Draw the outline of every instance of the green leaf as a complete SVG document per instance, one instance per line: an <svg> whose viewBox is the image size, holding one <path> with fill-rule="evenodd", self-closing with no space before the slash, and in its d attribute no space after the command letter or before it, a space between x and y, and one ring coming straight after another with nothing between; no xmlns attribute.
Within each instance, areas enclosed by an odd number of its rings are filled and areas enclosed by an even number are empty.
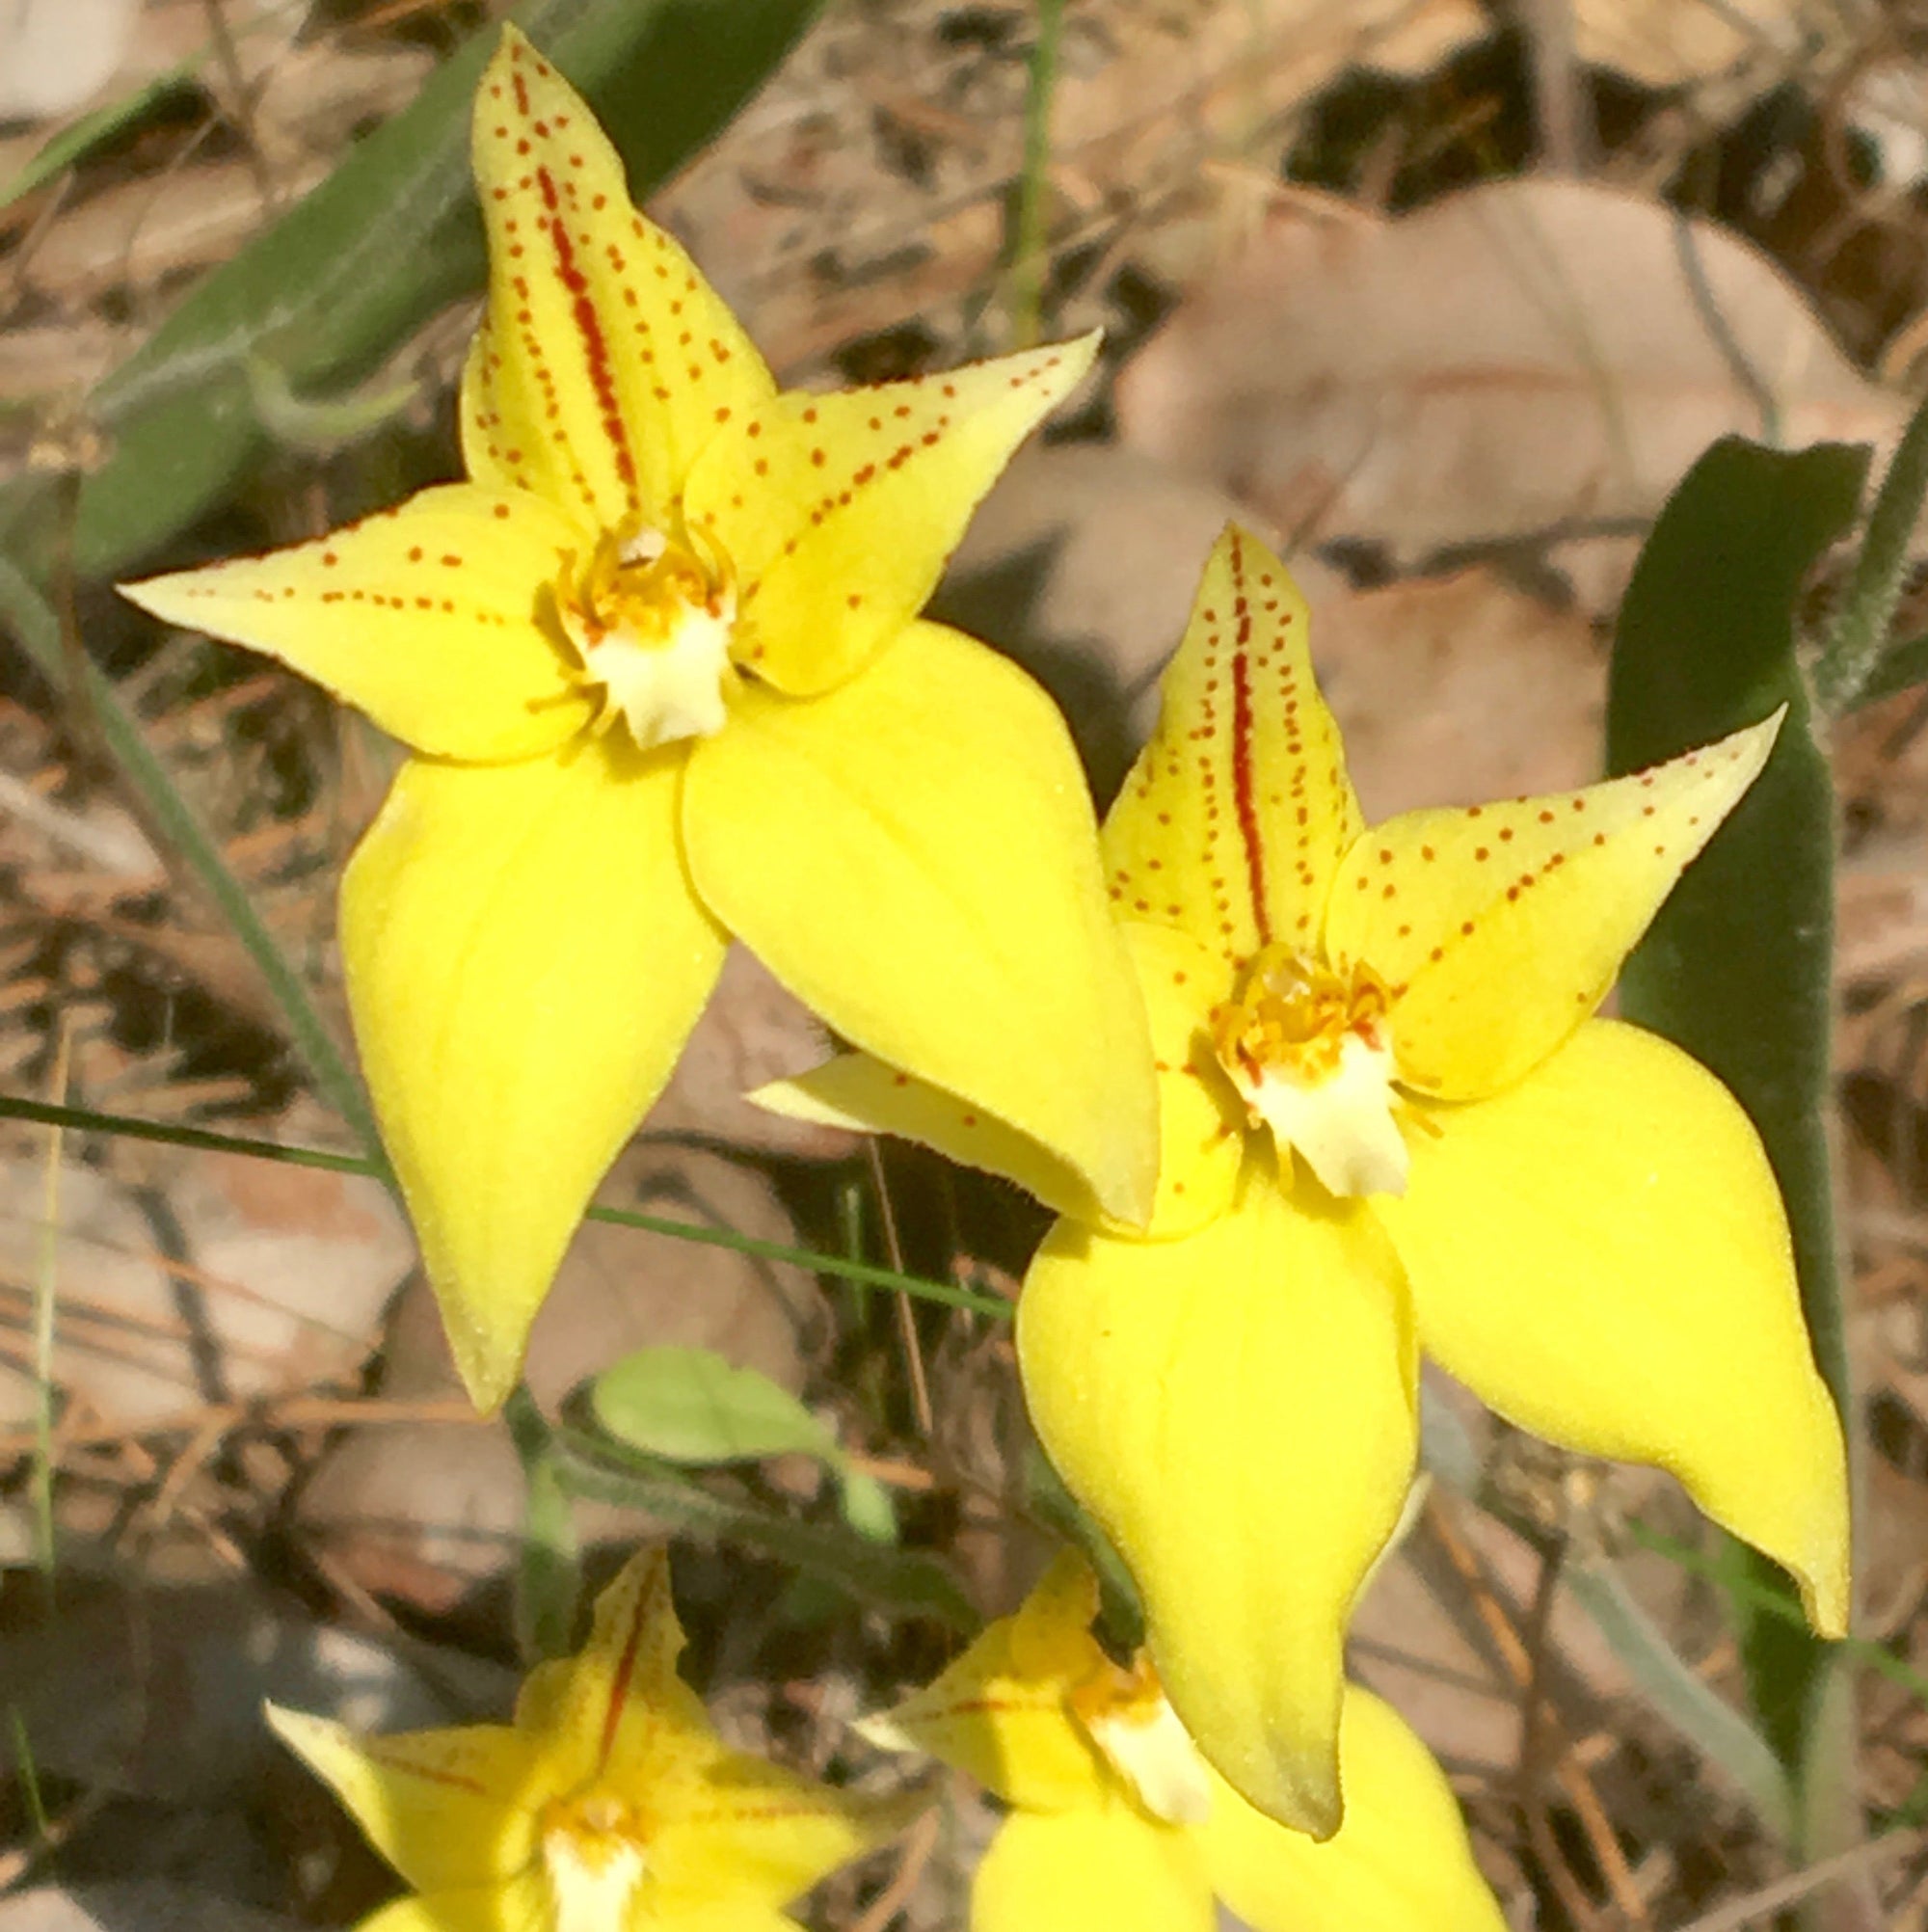
<svg viewBox="0 0 1928 1932"><path fill-rule="evenodd" d="M591 1401L598 1420L617 1438L647 1453L680 1462L701 1465L799 1453L833 1463L843 1455L832 1432L794 1396L756 1370L735 1367L715 1352L702 1348L666 1346L642 1349L614 1363L595 1380Z"/></svg>
<svg viewBox="0 0 1928 1932"><path fill-rule="evenodd" d="M807 1455L826 1465L838 1479L845 1521L873 1542L894 1540L896 1514L888 1494L874 1479L853 1468L833 1431L790 1393L756 1370L734 1366L716 1352L700 1348L665 1346L639 1350L602 1371L592 1387L592 1409L602 1426L627 1445L671 1462L703 1466L794 1453Z"/></svg>
<svg viewBox="0 0 1928 1932"><path fill-rule="evenodd" d="M1830 772L1795 657L1794 609L1802 583L1824 550L1852 525L1866 471L1867 451L1834 444L1787 454L1729 438L1707 451L1667 503L1641 556L1620 615L1608 693L1609 769L1624 773L1725 735L1786 703L1790 711L1766 769L1661 911L1620 979L1623 1015L1679 1043L1728 1085L1760 1131L1789 1210L1803 1301L1820 1368L1844 1416L1851 1411L1832 1200L1830 1147L1834 803ZM1753 1698L1769 1740L1788 1766L1800 1767L1824 1651L1805 1631L1754 1617L1740 1631Z"/></svg>
<svg viewBox="0 0 1928 1932"><path fill-rule="evenodd" d="M469 169L469 100L497 37L493 27L475 35L432 76L415 102L362 141L327 179L239 255L207 277L142 347L95 389L89 414L112 442L112 454L81 485L71 550L83 579L114 575L150 552L224 499L272 444L255 398L266 368L282 393L324 402L363 379L440 309L481 288L486 259ZM639 199L718 132L809 20L820 0L526 0L514 17L586 94L624 156ZM30 478L0 496L0 537L18 554L42 562L59 500L44 479Z"/></svg>

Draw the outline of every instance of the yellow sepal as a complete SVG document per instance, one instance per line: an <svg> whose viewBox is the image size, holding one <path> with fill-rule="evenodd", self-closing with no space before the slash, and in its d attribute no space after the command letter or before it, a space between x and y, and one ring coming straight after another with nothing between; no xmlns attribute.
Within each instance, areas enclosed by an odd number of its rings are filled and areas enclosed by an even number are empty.
<svg viewBox="0 0 1928 1932"><path fill-rule="evenodd" d="M720 969L727 939L690 891L677 839L680 760L675 753L639 754L614 734L513 765L469 767L415 761L405 767L348 868L342 888L341 937L350 1001L365 1075L462 1375L478 1406L493 1409L512 1387L533 1319L594 1188L664 1083Z"/></svg>
<svg viewBox="0 0 1928 1932"><path fill-rule="evenodd" d="M1062 1221L1046 1240L1022 1291L1016 1328L1022 1379L1031 1416L1050 1459L1129 1564L1145 1606L1150 1652L1166 1696L1204 1755L1260 1810L1323 1837L1340 1824L1337 1745L1344 1627L1362 1577L1398 1522L1416 1456L1416 1350L1400 1267L1378 1225L1360 1205L1285 1195L1264 1163L1247 1162L1234 1209L1186 1240L1121 1241Z"/></svg>
<svg viewBox="0 0 1928 1932"><path fill-rule="evenodd" d="M862 1054L844 1054L791 1079L771 1082L746 1096L757 1105L785 1117L851 1131L893 1135L933 1148L954 1162L1000 1175L1016 1183L1056 1212L1094 1221L1103 1213L1084 1177L1036 1142L954 1096Z"/></svg>
<svg viewBox="0 0 1928 1932"><path fill-rule="evenodd" d="M504 1725L482 1725L390 1736L360 1737L335 1722L270 1704L266 1714L271 1729L335 1793L375 1848L414 1889L429 1892L488 1885L510 1877L526 1864L534 1847L527 1802L539 1767L528 1739Z"/></svg>
<svg viewBox="0 0 1928 1932"><path fill-rule="evenodd" d="M973 1877L970 1932L1212 1932L1217 1917L1200 1849L1191 1833L1154 1824L1120 1800L1107 1807L1056 1813L1017 1811L1003 1823Z"/></svg>
<svg viewBox="0 0 1928 1932"><path fill-rule="evenodd" d="M1414 1133L1407 1193L1374 1203L1407 1267L1424 1349L1513 1422L1581 1453L1656 1464L1676 1475L1707 1515L1793 1571L1816 1628L1829 1637L1844 1634L1849 1604L1848 1518L1842 1433L1804 1328L1785 1212L1759 1139L1738 1105L1711 1074L1664 1039L1620 1023L1593 1020L1518 1086L1489 1100L1424 1110L1431 1132Z"/></svg>
<svg viewBox="0 0 1928 1932"><path fill-rule="evenodd" d="M1307 648L1307 606L1282 564L1250 534L1232 524L1220 537L1205 568L1184 639L1163 676L1160 720L1108 817L1103 837L1108 883L1118 917L1177 926L1230 961L1247 959L1269 941L1312 952L1333 870L1361 825L1359 809L1347 774L1337 727L1317 687Z"/></svg>
<svg viewBox="0 0 1928 1932"><path fill-rule="evenodd" d="M1238 1100L1213 1056L1209 1031L1210 1013L1231 991L1233 977L1224 957L1178 927L1128 923L1122 928L1139 981L1150 1025L1160 1099L1161 1148L1157 1198L1146 1235L1157 1240L1189 1234L1223 1214L1231 1202L1245 1149L1245 1120Z"/></svg>
<svg viewBox="0 0 1928 1932"><path fill-rule="evenodd" d="M784 393L721 426L689 476L684 509L693 527L708 531L733 564L737 585L737 661L763 681L794 696L825 691L855 673L923 608L977 506L1019 444L1087 372L1099 342L1093 335L917 380L827 394Z"/></svg>
<svg viewBox="0 0 1928 1932"><path fill-rule="evenodd" d="M1474 1862L1458 1803L1432 1754L1390 1706L1355 1685L1348 1687L1340 1730L1340 1759L1347 1812L1342 1830L1325 1844L1284 1828L1246 1806L1223 1781L1216 1781L1212 1810L1196 1833L1213 1890L1253 1932L1506 1932L1506 1919Z"/></svg>
<svg viewBox="0 0 1928 1932"><path fill-rule="evenodd" d="M305 544L121 586L122 594L158 618L268 654L367 713L385 730L422 753L470 760L518 760L553 748L583 728L592 707L569 683L565 652L544 624L544 595L564 555L591 542L564 513L531 498L458 484L427 490L399 506Z"/></svg>
<svg viewBox="0 0 1928 1932"><path fill-rule="evenodd" d="M1008 662L959 633L919 622L859 676L828 695L800 702L746 688L724 734L693 746L683 818L690 871L703 900L812 1008L857 1047L1029 1137L1074 1169L1109 1212L1140 1222L1150 1209L1157 1149L1156 1096L1142 999L1103 899L1090 808L1063 723L1041 690Z"/></svg>
<svg viewBox="0 0 1928 1932"><path fill-rule="evenodd" d="M1400 1078L1411 1088L1451 1099L1476 1099L1498 1091L1540 1061L1595 1010L1632 948L1679 876L1754 781L1772 748L1782 714L1654 769L1568 793L1469 808L1408 813L1372 829L1356 842L1334 879L1326 926L1326 949L1335 966L1366 962L1394 989L1392 1034Z"/></svg>
<svg viewBox="0 0 1928 1932"><path fill-rule="evenodd" d="M888 1711L860 1725L865 1734L886 1748L922 1750L965 1773L1009 1804L1028 1810L1066 1811L1102 1805L1122 1788L1087 1734L1073 1719L1067 1698L1072 1688L1109 1665L1090 1629L1100 1604L1096 1579L1079 1552L1061 1551L1016 1613L994 1621L940 1676Z"/></svg>
<svg viewBox="0 0 1928 1932"><path fill-rule="evenodd" d="M775 387L758 352L677 242L632 208L620 158L584 102L515 27L507 24L476 95L472 160L490 246L489 321L472 350L462 390L464 460L475 480L522 488L573 510L591 529L615 528L631 517L667 529L696 455L723 425L773 393Z"/></svg>

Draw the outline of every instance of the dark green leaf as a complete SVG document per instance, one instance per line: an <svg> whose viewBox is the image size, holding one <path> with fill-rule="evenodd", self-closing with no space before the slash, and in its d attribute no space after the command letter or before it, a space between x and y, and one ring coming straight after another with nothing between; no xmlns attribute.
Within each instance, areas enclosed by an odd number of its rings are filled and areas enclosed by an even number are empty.
<svg viewBox="0 0 1928 1932"><path fill-rule="evenodd" d="M1728 439L1711 448L1670 498L1643 552L1620 615L1610 684L1607 752L1615 774L1642 767L1755 721L1783 703L1790 710L1765 771L1664 906L1620 980L1624 1015L1677 1042L1728 1085L1760 1131L1789 1209L1803 1301L1821 1370L1845 1415L1847 1381L1829 1154L1834 806L1831 778L1795 656L1794 608L1802 583L1823 551L1851 526L1861 496L1868 452L1832 444L1789 454ZM1822 1651L1805 1632L1756 1618L1741 1633L1753 1692L1766 1732L1784 1761L1798 1767Z"/></svg>
<svg viewBox="0 0 1928 1932"><path fill-rule="evenodd" d="M497 37L492 28L477 35L438 70L414 103L360 143L331 176L231 261L208 275L146 344L97 388L90 408L112 451L81 489L72 553L81 577L114 575L153 550L225 497L270 445L254 395L264 364L291 394L324 401L365 377L437 310L482 286L485 253L469 173L469 98ZM628 163L633 192L642 197L721 128L814 13L820 0L527 0L515 17L589 97ZM0 539L30 559L46 541L55 500L43 481L28 481L0 497Z"/></svg>

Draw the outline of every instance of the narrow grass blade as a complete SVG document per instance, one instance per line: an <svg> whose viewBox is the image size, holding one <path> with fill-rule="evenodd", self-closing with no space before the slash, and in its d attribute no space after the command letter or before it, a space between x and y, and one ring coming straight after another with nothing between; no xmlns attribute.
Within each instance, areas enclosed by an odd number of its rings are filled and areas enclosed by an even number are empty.
<svg viewBox="0 0 1928 1932"><path fill-rule="evenodd" d="M265 980L295 1048L314 1081L319 1096L339 1114L371 1156L381 1147L372 1113L347 1060L245 890L228 868L219 846L178 791L106 678L85 656L64 651L59 619L50 604L5 555L0 555L0 623L13 631L41 675L92 719L166 852L184 863L206 890ZM83 687L71 688L69 663L76 668Z"/></svg>
<svg viewBox="0 0 1928 1932"><path fill-rule="evenodd" d="M702 1224L597 1205L587 1210L587 1218L671 1238L729 1248L756 1258L791 1264L825 1276L866 1286L884 1287L1005 1321L1014 1311L1002 1299L844 1256L756 1239ZM201 1129L35 1101L22 1096L0 1094L0 1117L55 1125L80 1132L99 1133L326 1170L384 1178L385 1170L371 1160L353 1155L266 1141Z"/></svg>
<svg viewBox="0 0 1928 1932"><path fill-rule="evenodd" d="M1689 1668L1663 1633L1631 1597L1618 1572L1609 1565L1577 1563L1566 1566L1562 1580L1629 1675L1641 1697L1708 1761L1722 1769L1743 1794L1764 1827L1783 1845L1792 1840L1795 1821L1792 1791L1784 1767L1757 1731Z"/></svg>

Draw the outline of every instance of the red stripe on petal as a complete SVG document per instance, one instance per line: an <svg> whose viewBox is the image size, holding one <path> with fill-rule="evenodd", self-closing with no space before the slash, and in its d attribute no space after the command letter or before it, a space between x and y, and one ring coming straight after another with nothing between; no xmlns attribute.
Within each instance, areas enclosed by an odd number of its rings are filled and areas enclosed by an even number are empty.
<svg viewBox="0 0 1928 1932"><path fill-rule="evenodd" d="M538 166L535 176L549 217L546 225L554 248L558 277L572 297L572 315L582 340L586 366L620 477L633 507L638 496L636 467L629 446L606 338L560 211L560 199L549 170Z"/></svg>
<svg viewBox="0 0 1928 1932"><path fill-rule="evenodd" d="M1231 773L1235 810L1245 855L1254 919L1261 944L1271 940L1265 885L1264 859L1255 801L1252 746L1253 724L1249 663L1245 653L1252 633L1252 620L1245 591L1243 548L1235 539L1230 557L1235 592L1236 639L1231 664L1233 698Z"/></svg>
<svg viewBox="0 0 1928 1932"><path fill-rule="evenodd" d="M609 1697L599 1746L599 1770L606 1768L633 1677L643 1633L650 1617L652 1592L640 1593L632 1609L629 1630L610 1685Z"/></svg>

